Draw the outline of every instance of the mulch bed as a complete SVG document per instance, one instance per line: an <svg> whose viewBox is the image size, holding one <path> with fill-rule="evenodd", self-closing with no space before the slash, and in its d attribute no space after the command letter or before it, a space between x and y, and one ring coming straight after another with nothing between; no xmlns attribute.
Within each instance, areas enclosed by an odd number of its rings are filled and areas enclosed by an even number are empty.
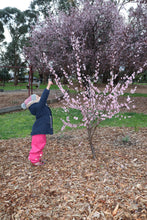
<svg viewBox="0 0 147 220"><path fill-rule="evenodd" d="M57 134L47 137L47 144L44 150L44 157L47 161L42 167L33 167L28 160L28 156L30 148L31 137L5 140L0 140L0 219L5 220L13 219L20 220L45 220L93 220L97 219L120 220L147 220L147 187L146 183L147 139L147 128L138 128L138 131L133 128L110 128L98 128L93 141L96 153L96 160L93 160L87 137L87 133L85 129L79 130L75 130ZM14 93L6 97L4 94L0 96L4 102L0 101L0 105L5 102L5 106L10 106L10 102L13 104L20 104L27 94L17 94L14 99ZM136 109L132 111L147 113L147 98L135 97ZM51 104L51 107L61 107L60 103Z"/></svg>
<svg viewBox="0 0 147 220"><path fill-rule="evenodd" d="M94 138L94 144L96 152L96 160L92 160L92 156L87 139L87 135L86 130L82 130L66 132L54 135L47 138L47 144L44 150L44 156L47 161L46 164L40 167L33 167L27 159L30 148L31 138L0 140L0 174L1 178L0 185L1 192L0 203L0 219L38 219L65 220L118 219L128 219L133 220L147 219L147 204L146 169L145 165L147 160L146 150L147 144L147 128L140 129L136 132L131 128L99 128ZM125 143L122 140L126 135L129 136L129 141Z"/></svg>

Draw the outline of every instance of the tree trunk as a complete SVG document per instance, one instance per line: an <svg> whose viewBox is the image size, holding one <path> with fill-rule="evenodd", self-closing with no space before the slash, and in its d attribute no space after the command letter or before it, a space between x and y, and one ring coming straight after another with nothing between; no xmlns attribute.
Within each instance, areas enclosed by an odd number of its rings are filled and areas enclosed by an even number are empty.
<svg viewBox="0 0 147 220"><path fill-rule="evenodd" d="M90 146L92 153L92 154L94 161L96 158L95 151L92 141L91 129L89 127L88 130L88 137Z"/></svg>
<svg viewBox="0 0 147 220"><path fill-rule="evenodd" d="M16 86L18 83L18 74L16 69L15 68L14 77L14 85Z"/></svg>
<svg viewBox="0 0 147 220"><path fill-rule="evenodd" d="M92 143L90 143L90 145L93 157L94 161L96 158L95 151L94 147Z"/></svg>

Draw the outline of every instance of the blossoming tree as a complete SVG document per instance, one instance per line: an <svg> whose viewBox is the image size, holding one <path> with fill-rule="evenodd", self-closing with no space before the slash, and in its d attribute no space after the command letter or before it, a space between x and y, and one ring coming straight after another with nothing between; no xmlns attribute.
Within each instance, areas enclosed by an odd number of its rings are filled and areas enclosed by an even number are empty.
<svg viewBox="0 0 147 220"><path fill-rule="evenodd" d="M119 113L121 108L125 106L128 109L130 109L129 105L132 102L129 95L124 103L120 103L118 100L119 96L124 94L125 91L132 82L135 76L135 73L129 77L125 76L123 78L124 83L122 84L120 83L114 84L114 81L117 76L118 75L113 73L113 69L110 73L111 77L108 83L103 91L100 91L98 87L94 85L94 82L97 82L99 75L99 64L97 61L97 68L95 71L93 81L89 77L85 75L85 80L88 86L87 89L83 88L82 75L85 68L84 64L81 63L80 55L80 47L78 39L73 37L72 40L73 50L75 51L76 65L76 76L79 86L75 87L76 94L77 94L75 98L71 98L68 92L64 89L62 84L61 79L56 73L52 66L48 62L44 54L44 61L51 72L55 77L55 81L61 91L64 95L64 101L65 107L63 108L66 113L69 108L80 110L82 115L82 120L80 124L76 124L71 123L71 118L68 116L65 120L61 119L63 123L62 131L67 126L73 128L83 126L87 128L88 138L93 157L94 158L96 157L95 150L93 144L93 136L97 128L103 120L108 119L106 118L111 118ZM69 86L73 86L73 79L69 78L67 73L61 67L61 70L66 78L69 84ZM76 115L72 118L75 120L78 120L78 116L77 118ZM131 90L131 94L135 91L136 87L134 90Z"/></svg>
<svg viewBox="0 0 147 220"><path fill-rule="evenodd" d="M56 83L64 95L65 106L80 110L82 114L83 118L79 126L85 126L87 129L89 141L93 156L95 159L95 153L93 143L93 136L97 128L102 121L117 114L123 106L130 108L131 100L128 96L125 103L120 103L118 99L124 92L132 82L139 68L145 69L145 65L146 55L145 51L146 47L146 34L145 30L146 24L146 18L143 7L137 9L137 20L135 16L136 11L133 12L134 18L130 23L126 24L120 15L118 10L112 1L101 1L95 0L93 5L89 1L85 1L82 8L71 9L70 14L59 13L57 17L51 14L45 21L40 22L35 26L30 35L29 45L25 49L26 58L31 64L35 68L42 73L48 74L48 69L54 74ZM73 85L72 76L75 75L79 85L75 90L77 94L75 98L71 98L67 91L63 87L61 83L61 77L64 76L68 82L69 86ZM95 83L100 79L104 82L108 81L104 91L100 91L97 87ZM77 123L73 124L68 116L63 122L63 130L66 126L77 127ZM75 120L79 118L74 116Z"/></svg>

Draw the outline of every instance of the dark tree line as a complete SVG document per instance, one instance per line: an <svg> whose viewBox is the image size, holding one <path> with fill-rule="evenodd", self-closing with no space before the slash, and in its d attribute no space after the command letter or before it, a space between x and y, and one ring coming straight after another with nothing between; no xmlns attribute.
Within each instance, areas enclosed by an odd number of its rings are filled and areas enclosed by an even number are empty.
<svg viewBox="0 0 147 220"><path fill-rule="evenodd" d="M0 11L0 28L1 58L0 60L1 64L11 66L24 66L30 62L45 76L47 75L42 58L43 52L45 52L49 60L52 61L57 73L62 65L68 73L71 74L71 69L69 70L68 63L72 64L74 73L74 62L71 45L71 36L73 32L81 41L81 58L86 66L86 74L92 75L96 65L97 57L99 57L100 65L100 74L103 81L105 82L109 76L112 60L115 60L114 65L117 72L120 66L125 66L128 74L130 74L134 71L143 66L144 61L146 58L145 48L146 32L146 6L145 1L136 1L138 5L137 9L130 11L129 20L128 24L126 25L119 13L123 6L132 0L112 0L107 3L102 0L98 1L94 0L89 1L85 0L33 0L28 10L21 11L16 8L11 8L7 7ZM25 59L23 55L23 49L31 45L30 53L31 57L27 54L29 59ZM5 41L4 28L7 28L11 37L10 43ZM21 73L20 69L15 69L15 84L17 84L18 78ZM44 21L39 23L39 20L43 20Z"/></svg>

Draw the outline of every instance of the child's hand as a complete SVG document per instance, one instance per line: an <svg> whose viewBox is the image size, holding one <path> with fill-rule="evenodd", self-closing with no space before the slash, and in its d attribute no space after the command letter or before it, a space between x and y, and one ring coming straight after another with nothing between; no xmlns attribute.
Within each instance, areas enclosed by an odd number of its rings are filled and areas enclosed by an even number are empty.
<svg viewBox="0 0 147 220"><path fill-rule="evenodd" d="M48 79L48 83L47 88L49 90L51 85L53 84L52 80L50 79Z"/></svg>
<svg viewBox="0 0 147 220"><path fill-rule="evenodd" d="M51 79L48 79L48 84L50 85L54 84L53 83Z"/></svg>

